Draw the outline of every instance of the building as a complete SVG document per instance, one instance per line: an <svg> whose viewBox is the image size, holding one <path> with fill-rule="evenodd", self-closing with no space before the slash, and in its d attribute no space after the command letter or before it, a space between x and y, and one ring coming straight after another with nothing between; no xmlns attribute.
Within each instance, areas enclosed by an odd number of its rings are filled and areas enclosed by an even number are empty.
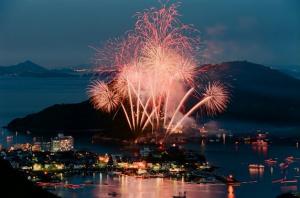
<svg viewBox="0 0 300 198"><path fill-rule="evenodd" d="M45 152L50 151L51 147L51 142L34 142L32 146L32 151L40 151Z"/></svg>
<svg viewBox="0 0 300 198"><path fill-rule="evenodd" d="M73 150L74 146L74 141L72 136L65 136L62 134L58 134L58 136L52 139L51 142L51 151L54 152L61 152Z"/></svg>

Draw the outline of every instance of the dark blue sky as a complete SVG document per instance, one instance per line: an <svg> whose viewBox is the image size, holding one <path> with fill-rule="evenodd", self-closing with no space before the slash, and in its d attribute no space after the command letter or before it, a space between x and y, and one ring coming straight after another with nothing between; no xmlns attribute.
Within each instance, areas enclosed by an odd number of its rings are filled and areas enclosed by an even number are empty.
<svg viewBox="0 0 300 198"><path fill-rule="evenodd" d="M0 0L0 65L11 65L29 59L42 65L52 67L74 65L90 62L93 52L88 45L98 46L104 41L110 38L121 35L127 30L132 28L134 21L133 14L148 7L159 5L156 0ZM216 62L232 60L247 60L259 63L281 65L300 65L300 0L183 0L180 9L183 22L194 24L201 32L202 38L206 43L211 61Z"/></svg>

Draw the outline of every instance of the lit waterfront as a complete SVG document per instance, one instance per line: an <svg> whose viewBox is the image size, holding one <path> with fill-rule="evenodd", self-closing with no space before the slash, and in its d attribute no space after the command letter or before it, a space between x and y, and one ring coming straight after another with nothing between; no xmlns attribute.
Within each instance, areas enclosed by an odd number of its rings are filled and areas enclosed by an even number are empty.
<svg viewBox="0 0 300 198"><path fill-rule="evenodd" d="M86 176L82 175L78 175L67 178L65 178L68 184L82 184L82 187L75 189L60 187L56 187L55 190L51 189L52 192L63 197L109 197L107 193L115 192L121 197L170 197L179 193L187 192L188 197L199 197L199 195L206 197L226 198L253 197L275 197L283 192L299 190L299 182L290 184L272 183L272 181L282 178L286 175L290 179L299 177L298 166L299 168L299 151L295 145L270 145L263 149L258 149L252 145L241 144L239 145L227 143L228 144L216 143L207 143L206 145L194 144L190 144L185 146L205 155L209 163L220 167L217 172L224 175L233 174L238 180L242 182L240 186L228 186L224 184L193 184L176 180L172 180L165 178L147 179L137 178L133 176L122 176L112 177L102 173L96 173ZM75 148L80 149L85 148L100 154L107 153L118 153L122 152L120 147L105 145L90 144L88 140L76 141L75 137ZM289 156L294 156L295 161L287 171L282 171L278 164L282 162ZM247 166L250 164L264 164L264 171L253 171ZM265 159L276 158L278 163L273 166L269 166L265 163ZM19 141L23 138L20 134Z"/></svg>
<svg viewBox="0 0 300 198"><path fill-rule="evenodd" d="M97 174L89 176L77 176L68 179L69 183L83 183L87 181L94 181L94 184L80 189L75 189L57 188L54 192L65 197L79 197L83 196L92 197L109 197L108 192L117 192L122 197L170 197L184 191L187 192L188 197L200 197L233 198L246 197L244 198L261 197L275 197L283 192L296 191L299 187L299 183L288 185L276 183L272 183L272 180L280 178L283 174L277 166L273 168L266 166L263 173L259 174L253 174L249 172L248 163L260 163L264 164L264 160L273 157L278 157L278 159L284 159L289 154L299 158L299 150L291 146L270 146L266 155L259 154L248 145L241 145L237 149L235 145L219 145L208 144L205 148L195 145L191 145L192 148L198 147L200 152L204 152L209 162L220 167L219 173L232 173L243 183L239 186L229 186L221 184L193 184L180 181L159 178L155 179L145 179L123 176L112 178L104 174ZM296 177L300 175L292 167L288 173L288 177ZM166 196L158 196L163 194L166 193ZM299 166L298 162L293 166Z"/></svg>
<svg viewBox="0 0 300 198"><path fill-rule="evenodd" d="M58 188L53 192L62 197L110 197L108 194L115 191L118 195L118 197L150 198L165 197L171 197L180 193L187 192L187 196L193 198L199 197L199 195L209 198L220 198L227 197L226 186L221 184L215 185L194 184L190 184L180 181L159 178L153 179L145 179L137 178L129 176L123 176L111 178L111 177L105 174L100 173L93 176L83 177L80 176L71 178L68 181L71 183L83 183L87 181L92 181L96 183L87 186L81 189L72 189Z"/></svg>

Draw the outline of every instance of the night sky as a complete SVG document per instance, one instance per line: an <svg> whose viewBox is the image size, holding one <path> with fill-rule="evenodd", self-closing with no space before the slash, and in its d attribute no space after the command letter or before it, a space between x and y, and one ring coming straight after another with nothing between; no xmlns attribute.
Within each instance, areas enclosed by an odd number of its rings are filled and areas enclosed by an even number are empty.
<svg viewBox="0 0 300 198"><path fill-rule="evenodd" d="M28 59L44 66L52 67L76 65L90 62L94 52L89 46L98 46L106 40L118 36L122 36L126 30L132 29L134 22L134 13L153 6L159 6L156 0L0 0L0 65L11 65ZM300 0L295 0L182 0L180 10L182 22L194 24L201 32L201 36L207 47L210 62L216 62L234 60L244 60L271 65L300 65Z"/></svg>

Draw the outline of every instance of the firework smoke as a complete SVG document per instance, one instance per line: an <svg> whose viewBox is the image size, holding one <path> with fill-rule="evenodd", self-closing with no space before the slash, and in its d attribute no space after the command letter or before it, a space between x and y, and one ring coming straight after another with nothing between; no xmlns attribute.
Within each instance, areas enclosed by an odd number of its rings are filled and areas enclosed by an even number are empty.
<svg viewBox="0 0 300 198"><path fill-rule="evenodd" d="M196 76L200 75L198 65L198 55L199 37L194 36L197 32L192 26L183 24L179 19L179 14L177 10L178 4L172 4L169 6L162 5L162 8L152 8L136 14L137 19L134 30L127 33L124 39L119 39L111 40L101 49L96 49L97 72L108 73L110 77L107 83L100 81L93 82L89 89L88 93L95 108L100 109L106 112L112 112L121 107L126 117L130 129L134 132L142 132L148 130L163 132L167 135L171 134L179 128L184 122L190 116L197 110L202 107L208 114L213 115L223 111L226 107L228 99L228 93L225 87L219 82L210 83L202 95L198 91L199 86L196 80ZM192 107L187 112L183 112L183 107L188 99L195 96L202 99Z"/></svg>

